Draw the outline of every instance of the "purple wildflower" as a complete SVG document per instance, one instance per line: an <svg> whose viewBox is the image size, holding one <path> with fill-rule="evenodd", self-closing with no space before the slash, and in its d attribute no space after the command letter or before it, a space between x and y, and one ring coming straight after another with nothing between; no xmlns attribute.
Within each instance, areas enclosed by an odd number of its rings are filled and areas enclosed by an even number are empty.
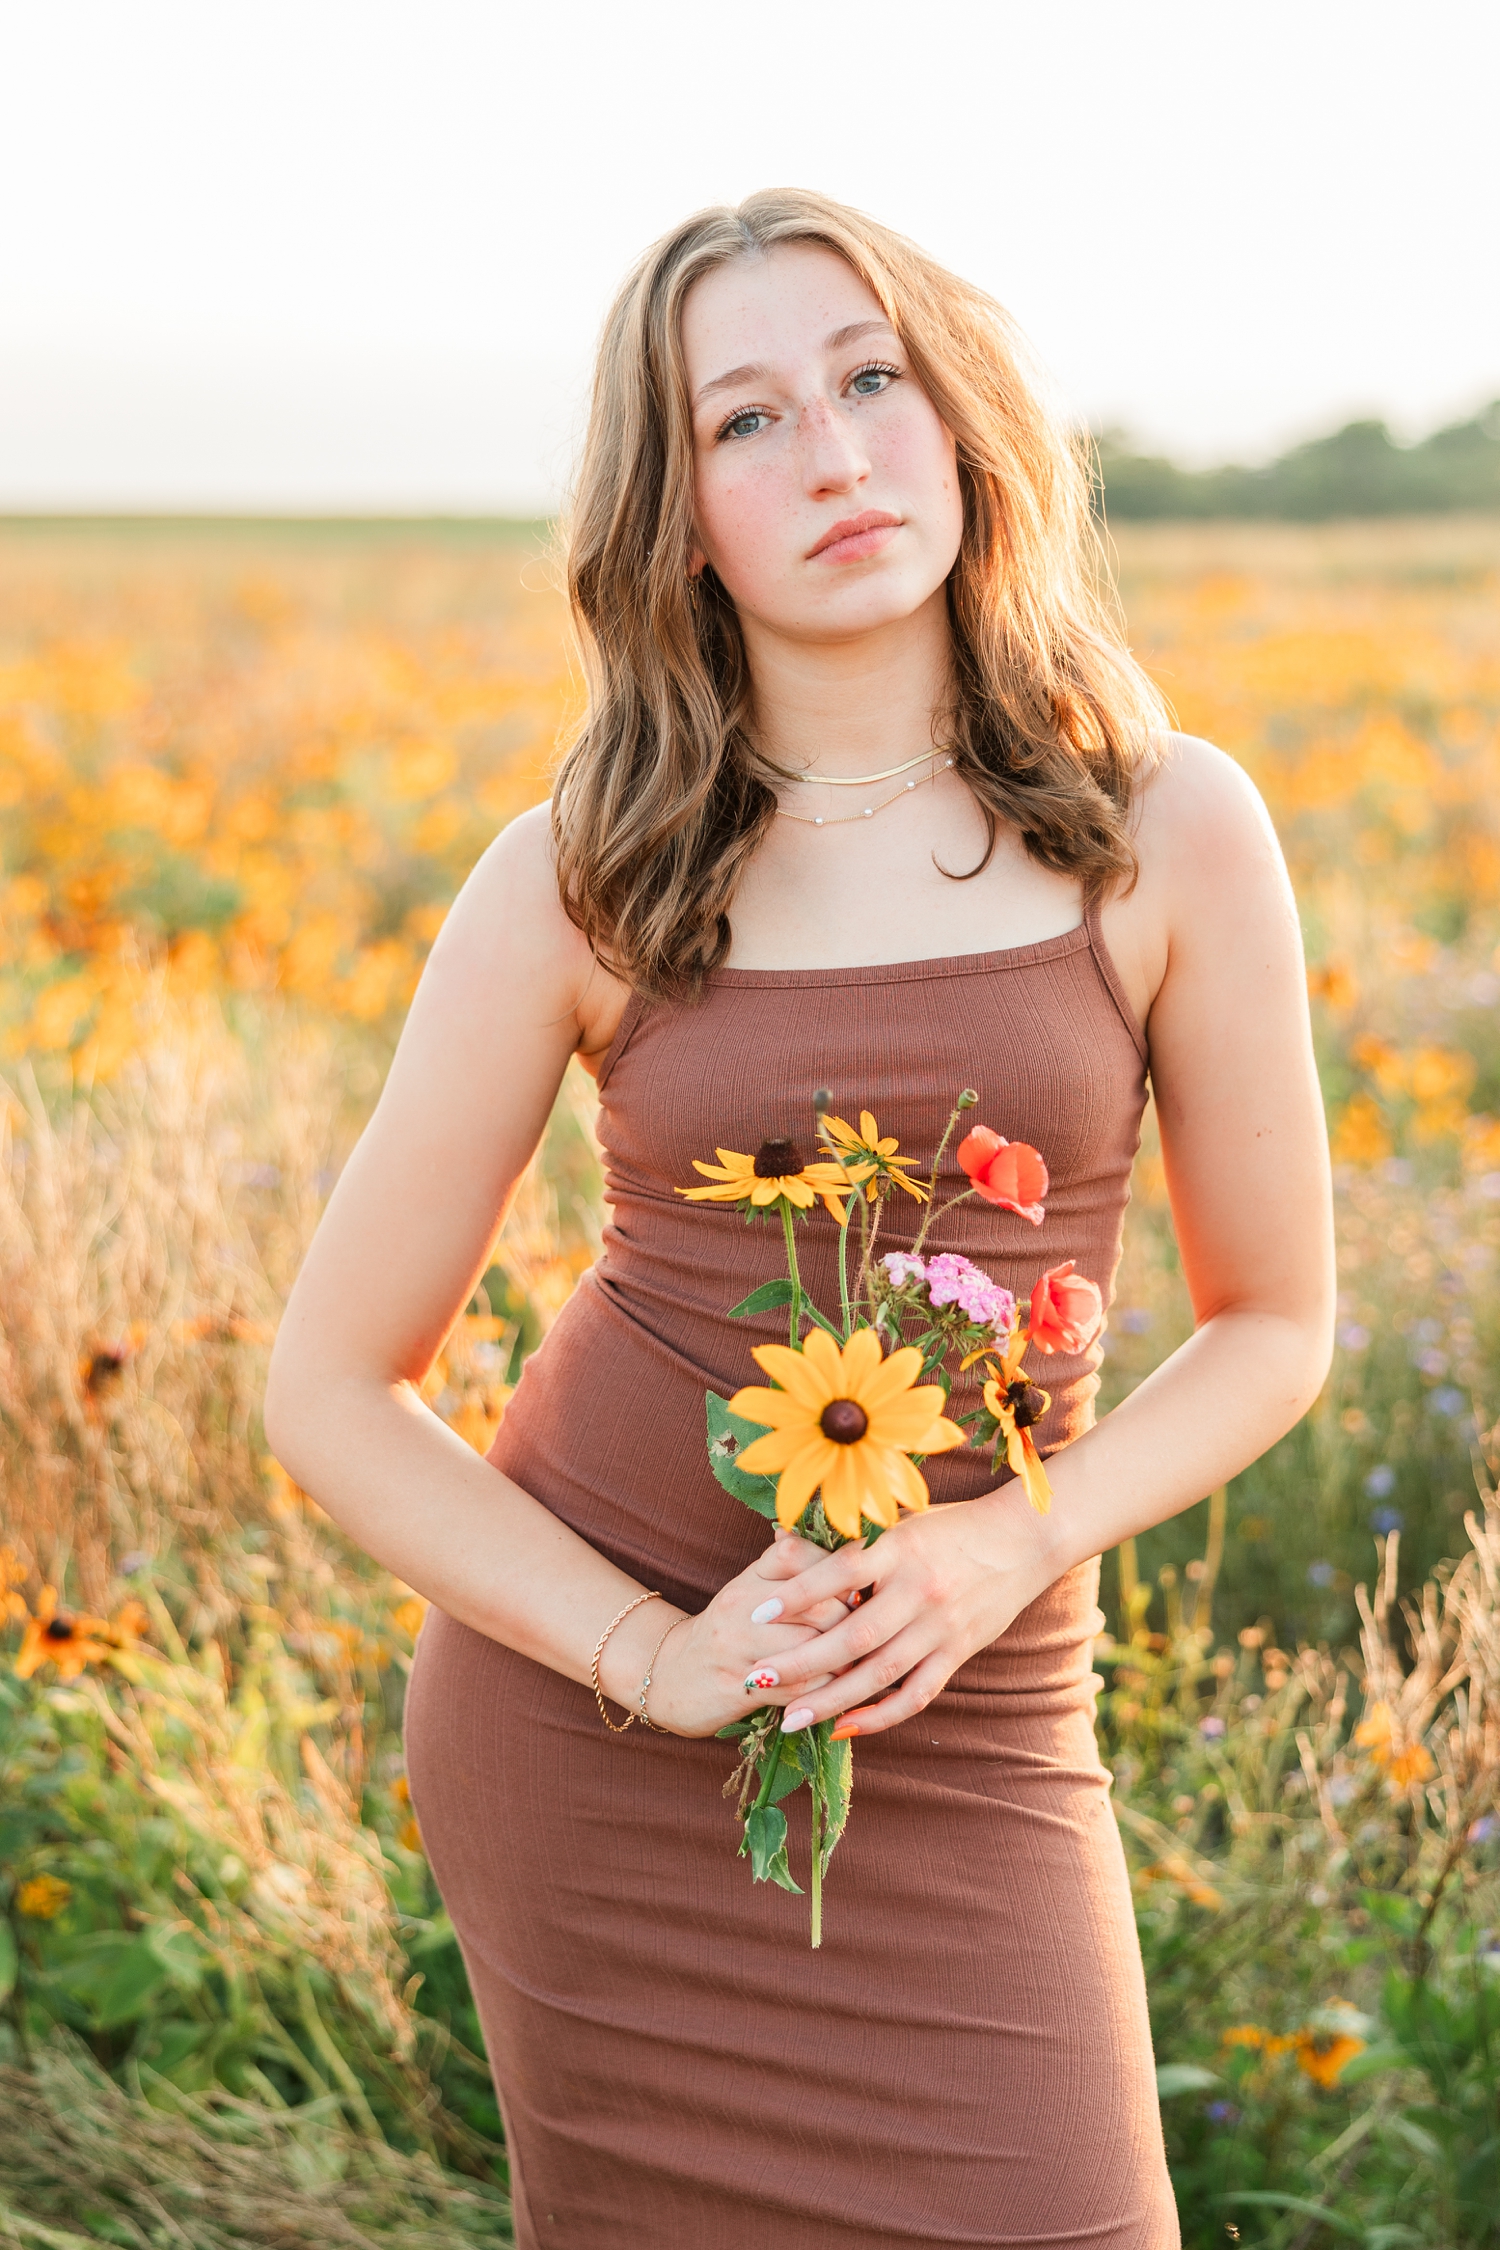
<svg viewBox="0 0 1500 2250"><path fill-rule="evenodd" d="M888 1253L881 1260L893 1287L900 1288L912 1279L923 1280L927 1275L927 1268L922 1258L906 1253Z"/></svg>

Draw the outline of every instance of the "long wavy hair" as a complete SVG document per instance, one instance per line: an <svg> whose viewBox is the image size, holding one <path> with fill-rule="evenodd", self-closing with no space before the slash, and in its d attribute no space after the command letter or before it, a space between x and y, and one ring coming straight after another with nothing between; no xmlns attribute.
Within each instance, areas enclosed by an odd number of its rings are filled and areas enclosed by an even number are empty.
<svg viewBox="0 0 1500 2250"><path fill-rule="evenodd" d="M757 748L745 650L734 607L710 569L690 588L694 498L692 425L680 330L685 295L707 271L792 241L817 243L843 257L879 302L908 353L914 374L955 439L965 518L960 549L947 583L954 667L943 732L989 827L989 859L1001 821L1014 824L1037 861L1080 877L1089 896L1134 879L1136 862L1127 827L1133 789L1170 719L1124 641L1091 509L1090 456L1027 373L1025 344L1003 308L899 235L832 199L788 188L698 213L650 247L625 282L605 321L566 543L568 589L587 676L588 706L559 772L552 813L559 885L565 908L603 963L647 997L692 997L729 950L735 885L776 811L775 779L795 779Z"/></svg>

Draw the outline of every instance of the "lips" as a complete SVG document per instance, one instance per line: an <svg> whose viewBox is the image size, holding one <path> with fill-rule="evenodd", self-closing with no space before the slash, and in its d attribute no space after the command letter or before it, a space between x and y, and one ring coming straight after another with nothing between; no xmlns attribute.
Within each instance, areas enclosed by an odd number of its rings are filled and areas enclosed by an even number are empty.
<svg viewBox="0 0 1500 2250"><path fill-rule="evenodd" d="M810 551L808 559L828 555L835 560L854 560L879 551L887 542L882 535L900 526L901 518L887 511L871 510L852 518L839 521L829 528Z"/></svg>

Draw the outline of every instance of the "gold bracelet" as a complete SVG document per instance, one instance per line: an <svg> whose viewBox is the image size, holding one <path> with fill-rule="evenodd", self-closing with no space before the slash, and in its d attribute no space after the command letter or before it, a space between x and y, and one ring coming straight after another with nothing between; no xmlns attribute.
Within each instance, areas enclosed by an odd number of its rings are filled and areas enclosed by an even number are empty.
<svg viewBox="0 0 1500 2250"><path fill-rule="evenodd" d="M619 1611L602 1633L594 1649L591 1662L591 1679L601 1718L610 1731L620 1733L627 1731L636 1718L636 1712L630 1712L622 1725L616 1725L609 1717L605 1707L599 1676L599 1661L609 1637L620 1623L637 1608L652 1600L665 1597L654 1590L639 1595Z"/></svg>
<svg viewBox="0 0 1500 2250"><path fill-rule="evenodd" d="M651 1685L656 1664L665 1641L678 1626L689 1621L689 1613L682 1613L671 1621L653 1651L638 1692L638 1716L651 1731L668 1733L672 1730L657 1726L650 1718L647 1709L647 1694Z"/></svg>

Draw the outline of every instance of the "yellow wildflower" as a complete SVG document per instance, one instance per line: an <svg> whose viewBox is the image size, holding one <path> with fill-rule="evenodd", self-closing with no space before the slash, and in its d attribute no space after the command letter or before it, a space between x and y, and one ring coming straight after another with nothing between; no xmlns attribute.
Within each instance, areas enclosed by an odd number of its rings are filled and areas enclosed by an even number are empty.
<svg viewBox="0 0 1500 2250"><path fill-rule="evenodd" d="M730 1412L772 1427L738 1456L738 1465L751 1473L778 1474L777 1515L784 1527L795 1526L819 1486L826 1518L847 1539L859 1537L862 1518L888 1527L896 1523L901 1506L914 1511L928 1507L928 1487L908 1455L942 1452L965 1443L963 1430L942 1415L947 1396L939 1385L916 1385L923 1354L906 1346L883 1358L874 1330L860 1329L841 1347L821 1329L810 1334L801 1352L782 1345L757 1345L752 1355L780 1389L744 1388L729 1401Z"/></svg>
<svg viewBox="0 0 1500 2250"><path fill-rule="evenodd" d="M881 1137L875 1117L867 1109L861 1112L858 1131L836 1116L826 1113L821 1118L822 1130L854 1184L864 1183L868 1201L875 1202L882 1178L892 1182L921 1203L929 1198L925 1184L906 1178L901 1167L913 1167L918 1159L898 1155L899 1141L892 1137Z"/></svg>
<svg viewBox="0 0 1500 2250"><path fill-rule="evenodd" d="M68 1905L72 1896L72 1887L66 1880L44 1873L20 1883L16 1893L16 1906L21 1916L38 1920L54 1920Z"/></svg>
<svg viewBox="0 0 1500 2250"><path fill-rule="evenodd" d="M691 1201L747 1202L754 1208L769 1208L781 1200L798 1209L810 1209L818 1198L835 1218L842 1222L847 1194L855 1181L840 1163L818 1161L804 1164L800 1153L788 1139L775 1137L765 1140L753 1156L718 1148L719 1164L715 1166L693 1159L694 1168L713 1184L705 1187L680 1188L675 1191Z"/></svg>

